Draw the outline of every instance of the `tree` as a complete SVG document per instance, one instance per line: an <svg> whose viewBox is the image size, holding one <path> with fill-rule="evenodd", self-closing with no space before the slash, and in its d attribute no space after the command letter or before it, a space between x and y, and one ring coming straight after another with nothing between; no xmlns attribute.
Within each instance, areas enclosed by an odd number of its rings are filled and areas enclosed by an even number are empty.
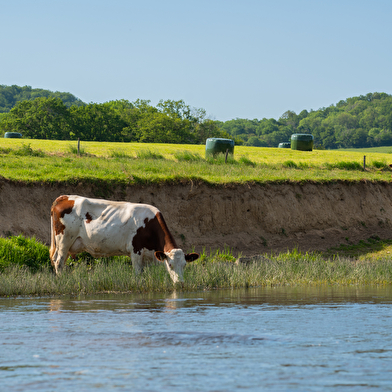
<svg viewBox="0 0 392 392"><path fill-rule="evenodd" d="M113 108L110 103L100 104L92 104L94 103L84 106L71 108L72 126L69 134L69 138L75 139L79 138L84 140L93 141L108 141L115 142L126 141L122 132L127 125L127 124Z"/></svg>
<svg viewBox="0 0 392 392"><path fill-rule="evenodd" d="M4 116L0 124L1 129L5 132L10 131L18 132L22 133L25 138L44 139L65 139L67 136L67 131L69 127L70 119L68 110L60 98L38 98L32 101L19 101L16 105L9 113Z"/></svg>
<svg viewBox="0 0 392 392"><path fill-rule="evenodd" d="M191 139L189 131L189 121L185 121L178 118L170 117L163 113L157 112L158 113L153 113L147 116L143 116L138 123L137 136L138 142L155 143L188 143Z"/></svg>

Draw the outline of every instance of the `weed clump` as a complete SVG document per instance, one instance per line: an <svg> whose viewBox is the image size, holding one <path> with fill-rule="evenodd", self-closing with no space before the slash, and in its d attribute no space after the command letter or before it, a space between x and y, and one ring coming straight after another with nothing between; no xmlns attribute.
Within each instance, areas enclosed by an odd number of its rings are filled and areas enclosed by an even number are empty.
<svg viewBox="0 0 392 392"><path fill-rule="evenodd" d="M143 159L160 160L165 160L165 157L161 154L157 152L154 152L150 150L139 150L136 155L138 159Z"/></svg>
<svg viewBox="0 0 392 392"><path fill-rule="evenodd" d="M190 151L186 150L182 151L179 151L174 154L174 157L177 161L182 162L199 162L203 160L203 159L198 153L194 153Z"/></svg>
<svg viewBox="0 0 392 392"><path fill-rule="evenodd" d="M341 162L331 163L325 163L325 167L327 170L331 170L335 169L353 171L362 171L363 167L359 162L355 161L339 161Z"/></svg>

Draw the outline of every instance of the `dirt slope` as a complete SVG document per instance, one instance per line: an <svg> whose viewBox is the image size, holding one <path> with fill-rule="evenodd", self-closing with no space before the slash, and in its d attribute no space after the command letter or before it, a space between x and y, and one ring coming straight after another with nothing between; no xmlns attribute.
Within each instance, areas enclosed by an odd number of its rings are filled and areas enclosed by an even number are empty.
<svg viewBox="0 0 392 392"><path fill-rule="evenodd" d="M237 185L210 187L204 184L194 184L134 187L114 189L109 199L153 204L158 207L164 215L167 223L179 244L189 251L193 245L200 251L204 246L207 251L228 246L236 253L250 254L291 249L297 247L301 250L324 250L348 241L355 242L376 235L383 239L392 237L392 184L387 183L377 184L365 182L355 184L339 183L325 185L317 184L253 185ZM34 236L48 244L50 240L50 207L55 198L62 194L75 194L97 198L100 189L80 184L76 186L57 186L20 184L2 180L0 184L0 236L22 233L28 236Z"/></svg>

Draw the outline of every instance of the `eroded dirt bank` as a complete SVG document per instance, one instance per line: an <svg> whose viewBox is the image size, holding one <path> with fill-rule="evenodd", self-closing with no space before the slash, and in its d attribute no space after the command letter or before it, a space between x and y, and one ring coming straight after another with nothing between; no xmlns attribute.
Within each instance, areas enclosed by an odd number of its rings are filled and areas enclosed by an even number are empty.
<svg viewBox="0 0 392 392"><path fill-rule="evenodd" d="M242 251L243 255L286 250L296 247L302 250L323 250L349 241L354 243L372 236L378 236L384 239L392 237L392 184L362 182L357 184L338 183L332 184L238 185L211 187L204 184L194 184L134 187L114 189L108 198L114 200L122 200L152 204L158 207L164 215L167 223L179 244L189 251L194 245L199 252L204 246L207 251L228 246L233 249L235 254ZM25 185L2 180L0 184L0 236L22 233L27 236L33 236L48 244L50 240L50 207L55 198L62 194L76 194L91 197L99 196L100 188L80 184L72 186Z"/></svg>

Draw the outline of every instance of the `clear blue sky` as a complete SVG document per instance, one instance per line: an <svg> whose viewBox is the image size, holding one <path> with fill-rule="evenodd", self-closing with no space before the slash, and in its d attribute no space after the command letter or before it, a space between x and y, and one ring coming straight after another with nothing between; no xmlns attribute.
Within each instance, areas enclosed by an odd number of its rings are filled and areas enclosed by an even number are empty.
<svg viewBox="0 0 392 392"><path fill-rule="evenodd" d="M103 102L119 99L149 99L154 107L161 99L184 100L188 105L206 110L210 118L223 121L235 118L278 118L286 111L316 110L336 103L342 99L372 92L392 93L392 0L115 0L0 0L0 84L29 86L57 91L69 92L86 102Z"/></svg>

